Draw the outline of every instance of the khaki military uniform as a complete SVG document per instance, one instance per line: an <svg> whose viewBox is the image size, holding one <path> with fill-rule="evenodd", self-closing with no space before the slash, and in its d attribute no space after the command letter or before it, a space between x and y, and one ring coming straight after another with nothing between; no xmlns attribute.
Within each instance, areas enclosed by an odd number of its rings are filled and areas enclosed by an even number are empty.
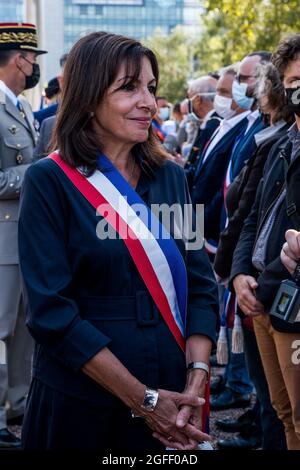
<svg viewBox="0 0 300 470"><path fill-rule="evenodd" d="M24 98L19 98L20 110L0 89L0 338L6 345L6 364L0 364L0 429L6 428L6 419L5 402L9 401L10 407L7 413L13 417L24 413L25 399L29 387L31 371L32 340L25 326L24 311L21 290L21 283L18 262L18 236L17 232L20 191L26 170L32 161L33 153L37 138L37 133L34 127L34 118L29 104Z"/></svg>

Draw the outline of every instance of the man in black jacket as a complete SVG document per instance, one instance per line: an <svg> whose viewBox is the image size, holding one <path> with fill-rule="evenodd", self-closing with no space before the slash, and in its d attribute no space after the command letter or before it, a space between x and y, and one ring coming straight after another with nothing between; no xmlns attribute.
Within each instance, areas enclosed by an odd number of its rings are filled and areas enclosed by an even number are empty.
<svg viewBox="0 0 300 470"><path fill-rule="evenodd" d="M189 110L201 123L185 166L186 175L188 180L189 186L191 186L197 163L206 144L214 132L220 124L221 119L216 112L213 105L215 94L216 92L217 80L210 76L203 76L190 83L188 91Z"/></svg>
<svg viewBox="0 0 300 470"><path fill-rule="evenodd" d="M294 227L292 216L296 206L287 204L286 197L286 173L288 182L296 172L300 154L300 109L298 100L300 76L300 34L283 39L273 57L273 62L283 77L287 98L295 113L296 123L290 131L288 137L288 142L278 146L279 152L268 160L257 194L255 203L249 216L246 221L234 255L231 276L240 308L245 314L253 317L254 328L268 384L273 405L284 424L288 450L300 450L300 365L292 362L293 342L300 340L300 323L290 324L268 314L281 281L291 276L281 261L280 254L286 229Z"/></svg>

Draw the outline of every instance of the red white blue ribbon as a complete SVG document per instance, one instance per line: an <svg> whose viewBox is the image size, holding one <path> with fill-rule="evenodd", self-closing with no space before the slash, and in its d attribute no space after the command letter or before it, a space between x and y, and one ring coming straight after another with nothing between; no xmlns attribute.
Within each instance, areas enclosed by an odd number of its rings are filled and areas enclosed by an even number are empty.
<svg viewBox="0 0 300 470"><path fill-rule="evenodd" d="M134 189L128 183L113 165L108 158L103 155L99 156L99 168L89 177L85 177L79 169L72 168L61 159L58 153L54 153L49 156L62 170L80 192L90 203L107 221L121 237L126 245L133 260L148 290L161 314L181 349L185 351L185 328L187 304L187 276L185 263L179 250L174 240ZM138 215L135 206L144 208ZM155 236L151 230L153 225L160 230L155 230Z"/></svg>

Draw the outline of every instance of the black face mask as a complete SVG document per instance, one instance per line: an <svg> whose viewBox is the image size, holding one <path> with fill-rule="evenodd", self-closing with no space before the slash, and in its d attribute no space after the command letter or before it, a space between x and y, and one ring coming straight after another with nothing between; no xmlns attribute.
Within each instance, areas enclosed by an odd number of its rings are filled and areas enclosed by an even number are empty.
<svg viewBox="0 0 300 470"><path fill-rule="evenodd" d="M285 88L285 89L287 100L288 105L291 111L295 113L299 118L300 116L300 86L296 88Z"/></svg>
<svg viewBox="0 0 300 470"><path fill-rule="evenodd" d="M36 86L38 83L40 79L40 69L39 64L34 63L32 66L33 66L33 70L31 75L27 76L26 74L25 79L25 90L28 89L30 89Z"/></svg>
<svg viewBox="0 0 300 470"><path fill-rule="evenodd" d="M22 57L24 60L32 65L32 74L30 75L29 76L24 73L22 69L21 69L25 76L25 90L30 89L34 87L38 84L40 77L40 69L39 64L33 63L26 58L27 57L22 56Z"/></svg>

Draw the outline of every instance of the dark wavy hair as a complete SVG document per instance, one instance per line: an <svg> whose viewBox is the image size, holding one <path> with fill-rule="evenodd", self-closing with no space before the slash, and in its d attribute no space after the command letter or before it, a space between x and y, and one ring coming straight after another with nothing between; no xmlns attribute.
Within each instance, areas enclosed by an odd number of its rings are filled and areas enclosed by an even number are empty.
<svg viewBox="0 0 300 470"><path fill-rule="evenodd" d="M276 50L272 56L272 62L278 70L282 78L284 73L284 72L290 62L296 60L300 55L300 34L294 34L286 37L281 40Z"/></svg>
<svg viewBox="0 0 300 470"><path fill-rule="evenodd" d="M94 32L80 39L72 48L68 56L64 71L64 82L61 102L51 144L51 151L58 149L63 160L72 167L83 166L90 175L97 167L97 155L101 147L101 143L93 128L92 116L96 111L107 90L114 81L121 65L125 62L126 70L126 76L130 78L130 82L135 83L138 79L140 74L142 59L147 56L151 64L154 76L157 82L159 77L158 64L154 53L137 41L123 36L104 32ZM147 141L134 145L132 151L133 155L139 155L150 165L161 165L168 156L159 141L152 127L150 127Z"/></svg>
<svg viewBox="0 0 300 470"><path fill-rule="evenodd" d="M287 102L284 87L278 70L271 62L259 66L257 74L257 83L255 93L257 99L264 95L268 98L268 103L275 112L273 122L276 123L282 119L288 123L294 122L294 114L291 110Z"/></svg>

